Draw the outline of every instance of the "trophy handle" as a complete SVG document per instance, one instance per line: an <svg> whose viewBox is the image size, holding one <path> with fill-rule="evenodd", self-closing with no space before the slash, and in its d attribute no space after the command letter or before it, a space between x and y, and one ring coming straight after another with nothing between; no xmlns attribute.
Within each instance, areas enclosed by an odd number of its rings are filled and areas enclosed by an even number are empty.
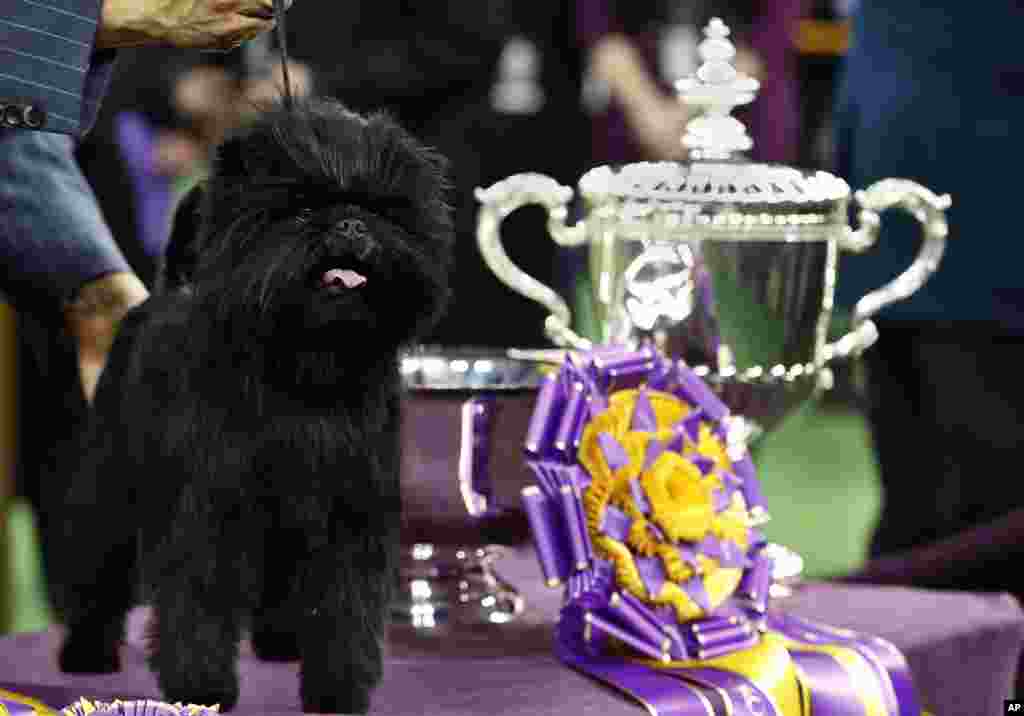
<svg viewBox="0 0 1024 716"><path fill-rule="evenodd" d="M944 252L948 231L945 211L952 205L949 194L939 196L912 181L900 179L885 179L855 193L854 199L861 206L858 217L861 228L854 230L848 229L838 243L841 249L859 253L873 246L878 236L881 221L879 214L889 208L899 208L909 213L922 224L923 242L915 259L906 270L886 285L862 297L854 307L851 332L825 347L826 362L834 358L858 355L875 343L879 332L870 317L886 306L909 297L921 288L938 267Z"/></svg>
<svg viewBox="0 0 1024 716"><path fill-rule="evenodd" d="M525 173L511 176L484 189L477 188L474 195L482 205L478 213L477 236L479 248L486 264L501 281L518 293L545 306L551 312L545 321L545 333L558 346L589 350L592 343L571 330L571 313L568 305L555 291L527 274L514 264L504 250L500 235L500 226L505 217L517 209L527 205L536 204L546 208L548 215L548 230L555 242L563 246L577 246L586 243L585 226L582 222L570 227L566 223L568 212L567 205L573 194L572 189L545 175L534 173Z"/></svg>

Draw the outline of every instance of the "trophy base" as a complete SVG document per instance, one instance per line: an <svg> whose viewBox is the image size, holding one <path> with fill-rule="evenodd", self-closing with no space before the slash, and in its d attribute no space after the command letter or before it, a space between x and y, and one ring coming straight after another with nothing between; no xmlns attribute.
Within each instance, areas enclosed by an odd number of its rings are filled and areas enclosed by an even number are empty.
<svg viewBox="0 0 1024 716"><path fill-rule="evenodd" d="M404 545L399 571L399 589L391 608L391 619L394 624L428 632L486 625L501 625L515 620L523 611L524 601L520 594L493 571L493 564L501 555L500 548L493 546L440 546L420 543L413 545Z"/></svg>

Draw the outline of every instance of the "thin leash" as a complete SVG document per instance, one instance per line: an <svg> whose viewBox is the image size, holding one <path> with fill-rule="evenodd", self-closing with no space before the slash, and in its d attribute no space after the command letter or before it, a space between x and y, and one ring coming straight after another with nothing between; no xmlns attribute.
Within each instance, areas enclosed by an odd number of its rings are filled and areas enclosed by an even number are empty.
<svg viewBox="0 0 1024 716"><path fill-rule="evenodd" d="M275 30L279 49L282 75L284 105L289 110L293 109L294 103L288 67L288 60L287 37L285 25L285 16L287 7L286 0L273 0L273 6L275 18Z"/></svg>

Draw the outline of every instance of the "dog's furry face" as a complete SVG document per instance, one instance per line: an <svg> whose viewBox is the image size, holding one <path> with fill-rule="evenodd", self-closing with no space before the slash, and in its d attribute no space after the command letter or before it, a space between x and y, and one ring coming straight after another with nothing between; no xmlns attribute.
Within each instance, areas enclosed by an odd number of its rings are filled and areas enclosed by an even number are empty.
<svg viewBox="0 0 1024 716"><path fill-rule="evenodd" d="M315 353L347 352L349 366L361 355L371 360L419 336L433 325L447 302L452 233L441 156L419 144L384 115L358 116L335 104L318 101L303 104L293 112L273 110L243 134L227 141L221 148L213 175L203 190L197 262L194 283L196 309L218 323L231 342L248 343L252 351Z"/></svg>

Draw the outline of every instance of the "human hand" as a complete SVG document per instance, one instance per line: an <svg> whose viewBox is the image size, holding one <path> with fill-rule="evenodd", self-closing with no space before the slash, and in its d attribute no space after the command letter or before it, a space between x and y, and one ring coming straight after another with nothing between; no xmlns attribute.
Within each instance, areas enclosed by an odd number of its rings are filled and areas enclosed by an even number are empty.
<svg viewBox="0 0 1024 716"><path fill-rule="evenodd" d="M739 45L736 49L736 55L734 61L735 68L739 73L744 74L759 80L763 80L765 72L763 63L757 53L752 49Z"/></svg>
<svg viewBox="0 0 1024 716"><path fill-rule="evenodd" d="M96 46L100 48L129 47L151 45L203 49L229 50L272 28L274 24L272 0L102 0L101 20L96 39Z"/></svg>
<svg viewBox="0 0 1024 716"><path fill-rule="evenodd" d="M623 109L628 128L648 159L657 160L684 159L687 153L681 142L686 124L693 112L661 89L649 72L640 53L629 38L618 35L610 35L597 44L590 55L591 66L597 78L607 83L613 95Z"/></svg>
<svg viewBox="0 0 1024 716"><path fill-rule="evenodd" d="M682 142L687 122L692 118L693 111L676 99L665 96L660 96L645 103L643 107L625 107L625 118L634 138L650 160L660 161L685 159L688 153Z"/></svg>
<svg viewBox="0 0 1024 716"><path fill-rule="evenodd" d="M268 61L269 71L247 81L243 89L243 98L246 104L257 109L278 101L283 94L284 78L279 55L272 55ZM313 79L312 72L308 65L290 59L287 64L291 92L294 97L303 97L309 95L312 89Z"/></svg>

